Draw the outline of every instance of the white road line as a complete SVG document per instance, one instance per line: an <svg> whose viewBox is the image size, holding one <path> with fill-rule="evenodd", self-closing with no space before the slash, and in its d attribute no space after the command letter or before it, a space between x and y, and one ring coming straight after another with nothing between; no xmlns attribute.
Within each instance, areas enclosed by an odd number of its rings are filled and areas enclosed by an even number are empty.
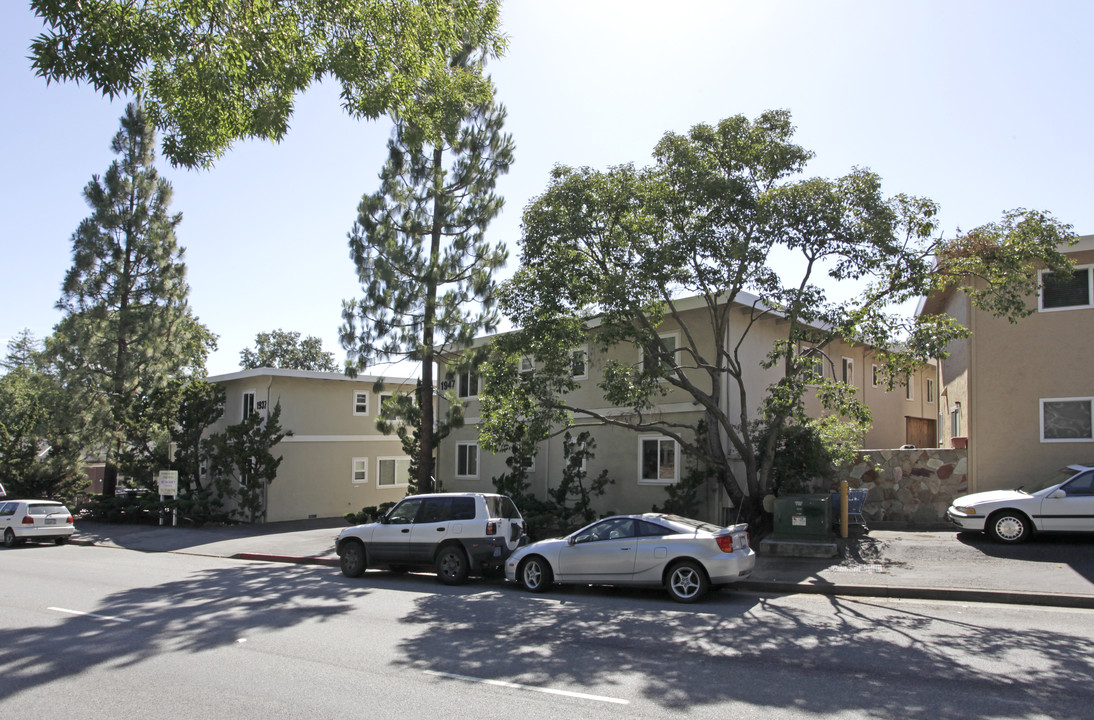
<svg viewBox="0 0 1094 720"><path fill-rule="evenodd" d="M85 612L62 608L54 607L49 607L48 610L79 616L85 616L117 622L127 623L131 621L123 618L101 615L95 613Z"/></svg>
<svg viewBox="0 0 1094 720"><path fill-rule="evenodd" d="M520 684L504 681L481 678L435 671L426 670L424 674L440 677L513 689L536 692L607 703L625 705L629 704L628 700L568 691Z"/></svg>

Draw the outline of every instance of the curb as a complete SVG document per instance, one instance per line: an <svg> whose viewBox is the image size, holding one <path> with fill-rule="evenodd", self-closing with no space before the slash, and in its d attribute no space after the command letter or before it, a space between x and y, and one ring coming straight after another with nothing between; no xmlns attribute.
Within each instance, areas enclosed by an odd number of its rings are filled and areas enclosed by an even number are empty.
<svg viewBox="0 0 1094 720"><path fill-rule="evenodd" d="M279 555L256 553L238 553L230 556L231 559L250 560L306 565L314 565L332 567L339 567L339 560L332 558Z"/></svg>
<svg viewBox="0 0 1094 720"><path fill-rule="evenodd" d="M973 602L1058 607L1077 609L1094 609L1094 596L994 590L896 586L850 585L820 585L766 581L744 581L731 585L731 589L765 593L786 594L817 594L831 596L876 597L895 599L914 599L959 602Z"/></svg>

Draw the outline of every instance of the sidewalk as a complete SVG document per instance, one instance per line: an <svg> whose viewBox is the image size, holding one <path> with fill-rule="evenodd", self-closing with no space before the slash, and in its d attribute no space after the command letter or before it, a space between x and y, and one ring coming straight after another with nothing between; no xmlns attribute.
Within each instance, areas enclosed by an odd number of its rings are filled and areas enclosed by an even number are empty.
<svg viewBox="0 0 1094 720"><path fill-rule="evenodd" d="M931 530L879 530L844 541L844 557L829 559L790 558L759 555L753 577L735 587L745 591L780 594L800 593L1005 603L1094 609L1094 541L1088 537L1042 536L1019 546L1000 546L981 535L959 535L950 529ZM151 552L171 552L230 558L296 563L338 567L333 540L346 524L340 517L315 520L217 527L183 528L77 522L73 543Z"/></svg>

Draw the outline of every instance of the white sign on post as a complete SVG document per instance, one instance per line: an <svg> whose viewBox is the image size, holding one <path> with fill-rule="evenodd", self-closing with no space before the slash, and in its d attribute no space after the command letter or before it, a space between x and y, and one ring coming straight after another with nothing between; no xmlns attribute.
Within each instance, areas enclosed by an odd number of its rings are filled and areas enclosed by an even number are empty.
<svg viewBox="0 0 1094 720"><path fill-rule="evenodd" d="M160 470L157 475L158 488L160 496L177 496L178 486L178 471L168 470Z"/></svg>

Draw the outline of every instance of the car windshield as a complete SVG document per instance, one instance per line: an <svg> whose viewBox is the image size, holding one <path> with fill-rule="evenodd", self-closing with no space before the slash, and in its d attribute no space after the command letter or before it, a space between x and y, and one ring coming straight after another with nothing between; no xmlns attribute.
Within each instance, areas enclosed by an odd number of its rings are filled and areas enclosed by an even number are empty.
<svg viewBox="0 0 1094 720"><path fill-rule="evenodd" d="M1027 493L1033 493L1059 484L1078 473L1075 469L1064 467L1047 474L1046 476L1038 480L1028 484L1022 485L1017 488Z"/></svg>

